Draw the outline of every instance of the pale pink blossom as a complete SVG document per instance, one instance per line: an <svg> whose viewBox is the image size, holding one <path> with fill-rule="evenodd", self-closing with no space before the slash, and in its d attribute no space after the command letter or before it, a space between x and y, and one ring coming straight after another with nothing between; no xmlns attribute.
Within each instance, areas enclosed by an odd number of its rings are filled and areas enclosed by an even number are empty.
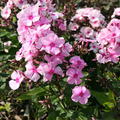
<svg viewBox="0 0 120 120"><path fill-rule="evenodd" d="M108 44L109 40L110 39L111 39L110 35L111 37L111 31L110 31L106 28L105 28L101 30L97 37L97 41L103 46Z"/></svg>
<svg viewBox="0 0 120 120"><path fill-rule="evenodd" d="M62 48L62 53L61 54L66 57L70 55L70 51L71 53L73 49L71 44L68 42L67 43L66 42Z"/></svg>
<svg viewBox="0 0 120 120"><path fill-rule="evenodd" d="M37 69L40 74L43 75L43 81L48 82L46 81L51 81L54 74L61 75L59 76L64 76L62 69L58 66L57 67L53 64L55 63L41 63Z"/></svg>
<svg viewBox="0 0 120 120"><path fill-rule="evenodd" d="M6 7L10 8L10 10L13 6L13 1L12 0L8 0L8 3L7 1Z"/></svg>
<svg viewBox="0 0 120 120"><path fill-rule="evenodd" d="M112 18L116 16L120 16L120 8L115 8L112 16L111 15Z"/></svg>
<svg viewBox="0 0 120 120"><path fill-rule="evenodd" d="M105 17L100 13L100 11L93 8L81 8L77 10L75 15L72 19L72 21L77 20L79 20L81 22L86 20L86 18L89 19L89 23L91 24L93 28L102 27L105 23L105 19L104 21Z"/></svg>
<svg viewBox="0 0 120 120"><path fill-rule="evenodd" d="M18 62L19 61L23 58L24 55L23 52L23 48L20 48L19 51L16 52L15 58Z"/></svg>
<svg viewBox="0 0 120 120"><path fill-rule="evenodd" d="M83 75L81 71L82 70L71 68L69 68L66 73L67 77L68 75L67 82L70 84L76 84L76 85L81 83L82 82L81 77L82 79Z"/></svg>
<svg viewBox="0 0 120 120"><path fill-rule="evenodd" d="M6 41L8 42L4 42L4 46L11 46L12 42L10 41Z"/></svg>
<svg viewBox="0 0 120 120"><path fill-rule="evenodd" d="M61 47L64 45L65 41L63 38L58 38L58 36L56 34L52 33L50 35L49 33L46 37L42 38L41 37L42 46L43 44L42 50L44 50L48 53L54 55L56 55L60 53L61 51Z"/></svg>
<svg viewBox="0 0 120 120"><path fill-rule="evenodd" d="M15 90L19 88L21 83L24 79L24 77L21 71L17 70L18 71L14 71L11 75L12 80L9 81L9 85L11 89Z"/></svg>
<svg viewBox="0 0 120 120"><path fill-rule="evenodd" d="M75 102L78 102L82 104L86 104L88 102L88 98L91 96L89 90L84 86L77 86L73 88L72 93L71 99Z"/></svg>
<svg viewBox="0 0 120 120"><path fill-rule="evenodd" d="M97 53L100 48L99 44L96 42L90 44L90 49L88 50L95 52L93 53Z"/></svg>
<svg viewBox="0 0 120 120"><path fill-rule="evenodd" d="M120 52L119 54L120 48L120 39L119 41L120 37L120 20L113 18L115 19L113 19L108 23L107 27L102 29L99 33L96 38L97 41L99 46L100 46L99 49L98 54L97 52L96 57L98 61L98 62L103 63L112 62L117 63L119 60Z"/></svg>
<svg viewBox="0 0 120 120"><path fill-rule="evenodd" d="M76 34L72 37L75 37L75 41L76 40L80 42L85 41L85 36L81 33L77 34Z"/></svg>
<svg viewBox="0 0 120 120"><path fill-rule="evenodd" d="M118 56L115 52L114 54L114 51L108 51L108 49L104 49L106 48L102 49L99 51L100 52L96 54L96 57L98 61L99 62L105 64L103 63L111 62L111 61L115 63L117 63L119 60Z"/></svg>
<svg viewBox="0 0 120 120"><path fill-rule="evenodd" d="M87 64L83 61L85 60L83 60L78 56L72 56L74 57L70 58L70 63L72 63L71 67L77 68L77 67L82 70L86 65Z"/></svg>
<svg viewBox="0 0 120 120"><path fill-rule="evenodd" d="M54 56L45 55L44 58L48 63L50 62L54 63L54 66L58 66L56 65L61 64L63 63L63 61L59 55L52 55Z"/></svg>
<svg viewBox="0 0 120 120"><path fill-rule="evenodd" d="M34 23L32 22L36 22L40 19L39 12L39 6L35 5L34 6L30 6L24 9L21 10L23 11L20 11L17 15L18 20L22 21L24 25L29 26L30 26Z"/></svg>
<svg viewBox="0 0 120 120"><path fill-rule="evenodd" d="M37 82L40 78L40 76L37 70L36 65L35 67L31 61L29 61L26 65L26 69L25 73L24 73L26 77L35 82Z"/></svg>
<svg viewBox="0 0 120 120"><path fill-rule="evenodd" d="M53 12L52 11L51 16L53 20L57 20L59 18L63 18L64 15L62 13L58 12Z"/></svg>
<svg viewBox="0 0 120 120"><path fill-rule="evenodd" d="M21 9L22 9L23 6L24 8L24 5L27 5L27 0L12 0L13 2L16 6L17 7Z"/></svg>
<svg viewBox="0 0 120 120"><path fill-rule="evenodd" d="M65 31L67 29L66 26L66 21L65 21L62 19L58 19L57 21L57 25L60 30Z"/></svg>
<svg viewBox="0 0 120 120"><path fill-rule="evenodd" d="M71 22L68 27L69 27L70 30L75 31L79 28L79 25L77 23L73 23Z"/></svg>
<svg viewBox="0 0 120 120"><path fill-rule="evenodd" d="M6 6L6 7L3 8L1 12L1 16L5 19L8 19L11 13L11 9L10 8Z"/></svg>
<svg viewBox="0 0 120 120"><path fill-rule="evenodd" d="M83 35L88 38L92 38L94 34L94 32L92 28L88 27L82 27L80 30Z"/></svg>

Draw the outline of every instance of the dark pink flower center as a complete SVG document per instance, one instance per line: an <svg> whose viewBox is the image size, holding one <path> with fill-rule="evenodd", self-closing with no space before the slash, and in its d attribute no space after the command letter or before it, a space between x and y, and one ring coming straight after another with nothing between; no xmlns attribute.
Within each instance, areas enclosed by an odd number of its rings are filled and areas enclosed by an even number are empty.
<svg viewBox="0 0 120 120"><path fill-rule="evenodd" d="M29 15L28 18L30 20L34 19L33 18L33 15Z"/></svg>
<svg viewBox="0 0 120 120"><path fill-rule="evenodd" d="M80 65L81 63L81 61L77 61L77 65Z"/></svg>
<svg viewBox="0 0 120 120"><path fill-rule="evenodd" d="M104 53L100 54L104 57L106 54Z"/></svg>
<svg viewBox="0 0 120 120"><path fill-rule="evenodd" d="M83 97L84 93L81 91L79 94L80 97Z"/></svg>
<svg viewBox="0 0 120 120"><path fill-rule="evenodd" d="M99 22L97 21L92 22L95 24L96 24Z"/></svg>
<svg viewBox="0 0 120 120"><path fill-rule="evenodd" d="M94 15L91 19L95 19Z"/></svg>
<svg viewBox="0 0 120 120"><path fill-rule="evenodd" d="M8 14L8 11L6 11L5 14Z"/></svg>
<svg viewBox="0 0 120 120"><path fill-rule="evenodd" d="M120 47L120 43L118 41L117 45Z"/></svg>
<svg viewBox="0 0 120 120"><path fill-rule="evenodd" d="M96 48L96 46L91 46L94 48Z"/></svg>
<svg viewBox="0 0 120 120"><path fill-rule="evenodd" d="M116 33L113 33L112 36L116 36Z"/></svg>
<svg viewBox="0 0 120 120"><path fill-rule="evenodd" d="M19 0L19 4L23 4L23 0Z"/></svg>
<svg viewBox="0 0 120 120"><path fill-rule="evenodd" d="M19 78L16 78L16 82L19 83Z"/></svg>
<svg viewBox="0 0 120 120"><path fill-rule="evenodd" d="M74 74L74 78L77 78L78 76L78 74Z"/></svg>
<svg viewBox="0 0 120 120"><path fill-rule="evenodd" d="M55 46L55 43L51 43L50 46L53 47Z"/></svg>
<svg viewBox="0 0 120 120"><path fill-rule="evenodd" d="M87 31L87 34L90 34L90 31Z"/></svg>
<svg viewBox="0 0 120 120"><path fill-rule="evenodd" d="M36 73L38 71L34 68L32 69L33 73Z"/></svg>
<svg viewBox="0 0 120 120"><path fill-rule="evenodd" d="M54 70L52 69L47 73L52 74L54 73Z"/></svg>

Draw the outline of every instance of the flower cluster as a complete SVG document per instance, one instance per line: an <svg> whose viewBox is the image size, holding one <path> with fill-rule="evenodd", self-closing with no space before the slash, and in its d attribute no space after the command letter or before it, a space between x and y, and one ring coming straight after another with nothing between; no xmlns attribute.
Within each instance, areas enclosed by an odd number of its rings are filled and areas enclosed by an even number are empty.
<svg viewBox="0 0 120 120"><path fill-rule="evenodd" d="M76 85L81 83L82 82L81 78L85 75L82 74L82 70L86 65L86 64L79 56L75 56L71 58L70 61L71 64L69 68L66 73L66 74L68 77L67 81L68 81L69 84L76 84Z"/></svg>
<svg viewBox="0 0 120 120"><path fill-rule="evenodd" d="M27 0L8 0L7 4L6 5L2 10L1 12L1 16L5 19L8 19L10 17L11 11L11 10L14 6L14 5L20 9L24 8L27 4Z"/></svg>
<svg viewBox="0 0 120 120"><path fill-rule="evenodd" d="M17 29L18 35L18 39L21 44L21 47L15 56L17 61L24 59L26 63L24 72L17 70L13 72L11 76L12 80L9 81L9 86L14 90L18 89L21 83L26 80L37 82L43 75L43 82L50 82L55 74L61 77L67 76L67 80L68 84L72 84L79 85L82 81L83 75L82 71L86 64L79 56L73 56L72 58L70 54L73 50L72 45L68 42L66 42L64 38L54 32L54 27L62 31L68 31L66 32L72 31L72 35L78 43L87 44L85 45L89 51L93 51L96 55L96 60L100 63L105 63L112 62L116 63L119 61L120 53L120 20L114 17L120 16L120 8L116 8L112 16L112 20L107 24L104 17L99 10L92 8L82 8L77 10L75 15L71 19L69 22L65 20L64 14L56 11L55 6L52 2L52 0L34 0L34 3L30 4L27 0L8 0L7 5L1 10L1 15L4 19L8 19L11 13L11 9L15 6L19 8L20 12L16 15L18 20L17 23L18 27ZM72 100L76 102L80 102L82 104L86 104L90 95L90 93L85 86L76 86L73 90ZM71 64L62 70L62 65L67 63ZM71 57L70 60L68 62L65 57Z"/></svg>
<svg viewBox="0 0 120 120"><path fill-rule="evenodd" d="M101 27L104 25L105 21L105 17L102 15L100 11L93 8L82 8L80 9L79 9L76 11L76 15L71 19L72 22L77 21L82 22L86 22L84 21L89 20L90 25L94 28Z"/></svg>
<svg viewBox="0 0 120 120"><path fill-rule="evenodd" d="M115 63L117 63L119 61L120 51L120 20L116 19L112 19L109 24L108 24L106 28L103 28L100 32L97 37L97 41L99 44L100 48L97 54L96 53L97 57L98 62L103 63L111 62L111 61Z"/></svg>
<svg viewBox="0 0 120 120"><path fill-rule="evenodd" d="M63 77L65 76L64 72L62 68L60 65L67 62L68 63L65 58L70 57L70 53L73 49L71 44L69 42L65 42L65 39L62 37L60 37L51 29L56 25L60 30L65 31L66 29L66 21L64 20L64 16L62 13L56 12L54 5L51 0L38 0L36 4L28 4L27 0L9 0L7 4L7 8L8 9L9 8L8 12L3 9L2 13L2 17L6 19L10 16L10 9L13 7L13 4L22 10L17 14L17 19L18 19L17 23L18 27L17 29L18 35L18 39L21 44L21 48L19 50L16 54L16 60L19 61L23 59L24 59L26 63L24 72L18 70L13 72L11 76L12 80L9 81L9 85L11 89L15 90L18 89L21 83L26 80L36 82L43 76L43 81L46 82L50 82L52 79L54 74ZM81 79L83 76L82 70L86 65L86 63L78 56L73 56L69 61L71 65L70 65L68 70L67 70L66 74L68 77L67 83L71 84L80 84L82 80ZM87 102L86 98L87 99L90 95L83 100L80 100L85 102L79 102L82 104L86 104ZM86 94L85 90L82 92L79 88L78 91L82 94ZM78 99L83 99L84 95L80 98ZM74 97L73 97L73 102L74 100L75 102ZM8 7L11 5L12 7ZM58 24L53 24L56 23ZM73 95L74 96L75 92Z"/></svg>
<svg viewBox="0 0 120 120"><path fill-rule="evenodd" d="M73 84L78 85L82 82L81 78L83 78L84 74L83 76L82 70L86 65L86 64L79 56L75 56L71 58L70 58L69 62L71 63L66 73L67 77L68 76L67 80L68 84ZM74 102L78 102L82 104L86 104L88 101L89 96L90 98L90 93L88 89L84 86L75 86L72 91L72 95L71 98Z"/></svg>
<svg viewBox="0 0 120 120"><path fill-rule="evenodd" d="M87 47L88 47L89 44L89 48L88 48L91 52L91 49L96 55L96 60L100 63L105 63L112 62L116 63L119 61L120 53L120 37L119 33L120 29L120 24L119 26L120 20L113 17L118 16L120 15L120 8L116 8L112 16L113 19L107 24L106 25L105 18L100 12L101 11L91 8L81 8L83 9L79 9L76 11L76 15L72 18L70 23L69 26L69 30L75 31L79 31L79 33L73 35L74 38L79 42L85 43ZM83 23L81 22L87 23L82 27L80 29L80 25ZM90 11L92 12L89 12Z"/></svg>
<svg viewBox="0 0 120 120"><path fill-rule="evenodd" d="M23 73L27 79L29 79L35 82L39 80L41 75L43 76L43 80L46 81L51 81L53 74L58 74L56 75L64 76L62 69L59 66L59 64L62 64L65 58L66 57L70 55L68 54L72 51L72 47L69 43L65 43L65 42L64 38L60 37L54 32L51 30L51 26L54 20L55 22L59 17L64 16L60 15L63 13L59 13L55 12L54 6L51 2L50 0L48 1L49 0L45 1L46 0L42 1L38 1L35 5L28 5L21 10L17 15L18 21L18 26L17 30L19 35L18 39L19 41L22 45L20 49L16 54L16 60L18 61L24 58L26 62L27 62L25 67L26 69L27 70ZM42 57L43 56L40 57L41 54L46 54ZM35 62L36 60L38 64L36 66Z"/></svg>
<svg viewBox="0 0 120 120"><path fill-rule="evenodd" d="M106 23L105 21L105 17L102 15L100 11L92 8L80 8L82 9L78 9L76 12L75 16L73 16L70 23L68 28L70 29L68 30L74 31L78 31L76 35L75 33L73 36L78 42L84 42L88 44L89 43L93 43L93 45L96 41L96 38L98 34L98 30L97 32L96 29L104 27ZM84 26L80 28L80 27L82 23L86 23L85 24ZM90 51L92 49L91 47ZM92 12L89 12L90 11Z"/></svg>

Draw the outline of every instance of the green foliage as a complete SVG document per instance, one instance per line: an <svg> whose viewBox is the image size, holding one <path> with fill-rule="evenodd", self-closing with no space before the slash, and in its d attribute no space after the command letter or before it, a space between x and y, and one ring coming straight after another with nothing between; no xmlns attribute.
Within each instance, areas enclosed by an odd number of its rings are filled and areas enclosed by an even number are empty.
<svg viewBox="0 0 120 120"><path fill-rule="evenodd" d="M104 106L106 110L109 110L114 108L116 104L115 101L115 99L114 95L112 91L107 92L103 92L91 91L93 96L95 97L100 104Z"/></svg>

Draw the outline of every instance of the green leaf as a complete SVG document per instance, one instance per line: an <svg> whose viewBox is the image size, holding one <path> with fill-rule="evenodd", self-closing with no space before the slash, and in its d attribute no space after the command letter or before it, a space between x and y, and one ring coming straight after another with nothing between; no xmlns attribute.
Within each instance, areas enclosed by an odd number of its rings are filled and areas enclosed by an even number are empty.
<svg viewBox="0 0 120 120"><path fill-rule="evenodd" d="M0 30L0 37L3 37L8 35L10 33L8 31L4 30Z"/></svg>
<svg viewBox="0 0 120 120"><path fill-rule="evenodd" d="M6 36L10 39L15 40L17 39L17 34L16 33L12 33L8 36Z"/></svg>
<svg viewBox="0 0 120 120"><path fill-rule="evenodd" d="M16 98L19 100L26 100L34 98L35 96L39 94L40 95L41 95L45 94L48 89L46 86L46 88L38 87L39 88L34 88L27 92L23 94Z"/></svg>
<svg viewBox="0 0 120 120"><path fill-rule="evenodd" d="M5 106L0 106L0 111L2 111L7 110L5 111L10 112L11 108L11 104L7 102L3 105Z"/></svg>
<svg viewBox="0 0 120 120"><path fill-rule="evenodd" d="M116 104L113 92L111 91L107 92L103 92L91 91L92 95L96 98L99 103L104 106L107 110L110 109L114 108Z"/></svg>
<svg viewBox="0 0 120 120"><path fill-rule="evenodd" d="M4 106L0 106L0 111L6 110L5 109L5 107Z"/></svg>
<svg viewBox="0 0 120 120"><path fill-rule="evenodd" d="M49 113L48 118L47 120L56 120L57 116L58 116L58 112L56 111L52 111L54 112Z"/></svg>
<svg viewBox="0 0 120 120"><path fill-rule="evenodd" d="M5 105L5 108L7 112L10 112L11 108L10 106L11 104L7 102Z"/></svg>
<svg viewBox="0 0 120 120"><path fill-rule="evenodd" d="M115 115L114 111L110 111L112 112L104 112L103 116L104 120L120 120L116 118L115 119Z"/></svg>
<svg viewBox="0 0 120 120"><path fill-rule="evenodd" d="M3 77L8 77L9 74L4 73L0 73L0 76Z"/></svg>
<svg viewBox="0 0 120 120"><path fill-rule="evenodd" d="M4 90L6 86L6 83L3 83L2 86L0 82L0 90L3 89Z"/></svg>

